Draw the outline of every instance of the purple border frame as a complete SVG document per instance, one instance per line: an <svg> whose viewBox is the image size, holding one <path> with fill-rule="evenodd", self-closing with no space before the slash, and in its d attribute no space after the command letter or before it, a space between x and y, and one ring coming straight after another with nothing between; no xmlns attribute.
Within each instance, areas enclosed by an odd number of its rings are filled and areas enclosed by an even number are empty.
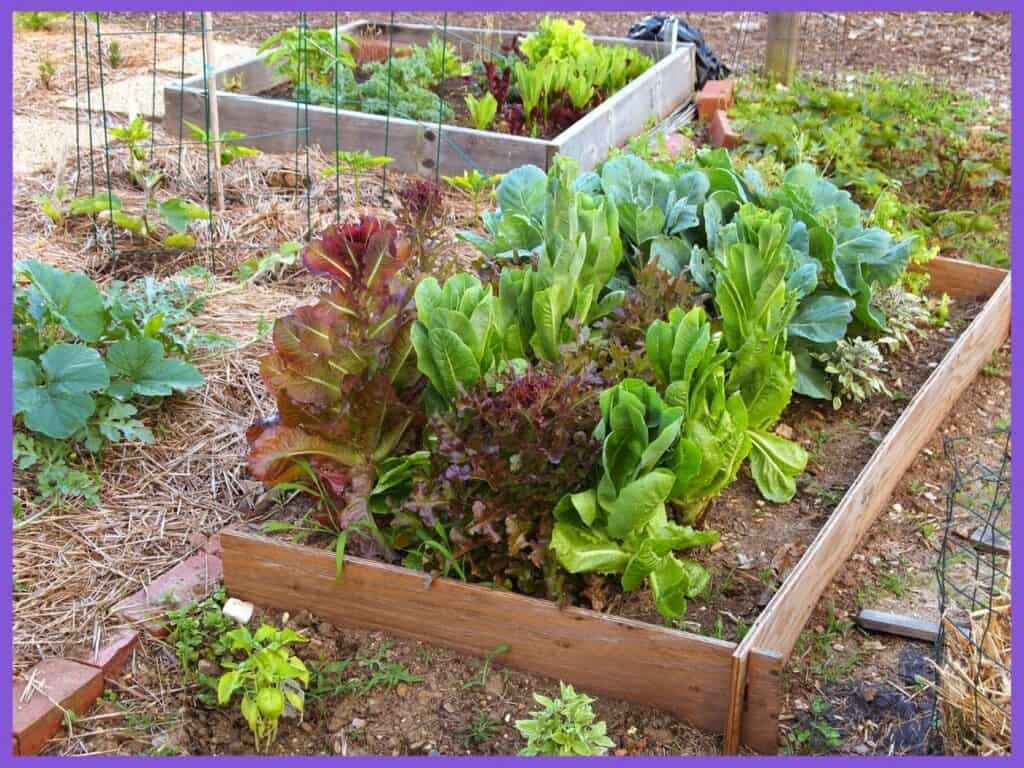
<svg viewBox="0 0 1024 768"><path fill-rule="evenodd" d="M688 10L712 12L755 11L905 12L910 11L1014 11L1014 0L903 0L826 0L822 2L771 0L698 0ZM638 15L650 11L649 3L635 0L520 0L508 3L459 0L397 0L395 10L430 11L636 11ZM13 8L0 13L0 45L7 68L0 103L0 112L10 116L0 163L0 177L11 181L3 187L0 203L4 216L0 231L5 249L13 251L13 81ZM281 10L282 0L251 0L244 2L209 0L202 5L180 0L106 0L99 3L104 11L264 11ZM12 530L5 527L2 558L4 595L0 622L5 638L0 655L0 670L11 670L13 656L12 633L13 607ZM1020 423L1024 415L1013 384L1024 374L1024 315L1018 310L1011 317L1011 432L1015 444L1024 430ZM1024 76L1024 9L1011 14L1011 127L1020 124L1024 109L1018 98ZM12 360L0 355L0 389L6 434L0 455L0 487L12 488L11 450ZM1024 260L1020 244L1024 207L1024 197L1015 184L1011 190L1011 264ZM17 10L96 10L96 2L13 0ZM357 757L344 760L357 766L391 760L438 763L484 758L436 757ZM11 294L2 288L0 299L4 319L0 324L0 346L12 349ZM37 757L48 765L77 765L79 760L149 762L167 759L154 757L92 758ZM288 4L292 11L338 11L337 3L326 0L301 0ZM6 734L12 730L12 700L3 695L0 699L0 721L5 739L0 743L0 754L5 754ZM1018 602L1012 610L1014 652L1022 646L1021 610ZM1019 706L1013 712L1013 749L1018 752L1024 744L1019 728L1024 719ZM335 760L339 758L298 756L273 759L298 768L314 761ZM382 3L366 0L349 1L345 11L380 11ZM807 757L812 762L847 760L877 763L891 758L863 758L840 756ZM651 765L674 758L639 757L607 759L637 765ZM1011 168L1020 168L1024 162L1024 146L1018 141L1011 145ZM523 757L486 757L488 765L523 765ZM221 766L246 765L260 757L218 757ZM1012 287L1012 307L1024 307L1024 284L1019 282ZM1011 467L1012 491L1024 485L1024 472L1018 464ZM1024 524L1024 504L1012 506L1012 529ZM900 757L901 765L910 766L932 762L936 757ZM1012 565L1012 579L1018 583L1024 575L1024 558L1018 558ZM10 286L13 256L0 266L4 284ZM195 764L214 759L210 757L181 757L176 760ZM730 758L711 756L688 759L703 763ZM951 758L961 764L989 759L967 757ZM1016 699L1023 689L1015 678L1011 687ZM11 495L5 495L3 505L11 515ZM556 760L551 758L534 759L530 766Z"/></svg>

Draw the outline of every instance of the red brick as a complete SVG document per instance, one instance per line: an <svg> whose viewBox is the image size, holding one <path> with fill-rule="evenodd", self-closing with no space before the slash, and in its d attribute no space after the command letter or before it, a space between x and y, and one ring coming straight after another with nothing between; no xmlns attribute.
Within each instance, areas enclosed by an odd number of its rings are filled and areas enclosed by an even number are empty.
<svg viewBox="0 0 1024 768"><path fill-rule="evenodd" d="M192 600L201 599L210 593L222 575L222 563L219 557L200 551L157 578L147 586L117 604L113 609L113 613L159 637L168 634L161 620L168 609L177 607Z"/></svg>
<svg viewBox="0 0 1024 768"><path fill-rule="evenodd" d="M699 118L709 121L717 110L727 110L731 108L734 102L734 80L712 80L707 82L697 95L697 107Z"/></svg>
<svg viewBox="0 0 1024 768"><path fill-rule="evenodd" d="M727 113L723 110L717 110L709 123L708 127L711 139L712 145L716 147L724 147L730 149L737 147L741 141L741 136L732 129Z"/></svg>
<svg viewBox="0 0 1024 768"><path fill-rule="evenodd" d="M76 659L101 669L105 678L116 677L124 670L140 640L141 635L138 631L128 628L118 628L111 631L104 639L104 643L98 651L91 654L88 658Z"/></svg>
<svg viewBox="0 0 1024 768"><path fill-rule="evenodd" d="M70 710L82 716L103 692L103 672L96 667L66 659L47 659L38 663L24 679L15 679L13 687L13 733L16 747L22 755L36 754L59 730L64 718L63 710ZM29 679L35 679L34 689L26 702L21 700Z"/></svg>

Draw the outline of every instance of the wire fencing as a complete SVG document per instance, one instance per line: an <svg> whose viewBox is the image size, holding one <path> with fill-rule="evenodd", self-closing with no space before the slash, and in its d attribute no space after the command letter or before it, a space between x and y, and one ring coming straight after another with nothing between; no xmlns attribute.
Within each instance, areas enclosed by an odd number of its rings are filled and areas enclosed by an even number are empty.
<svg viewBox="0 0 1024 768"><path fill-rule="evenodd" d="M1010 689L1011 674L1010 653L1010 482L1011 450L1009 429L1000 429L993 437L999 449L992 455L981 455L962 439L947 439L945 449L953 468L947 495L945 528L937 568L941 622L937 645L938 691L935 725L940 727L946 754L1001 754L1009 751L1011 712Z"/></svg>

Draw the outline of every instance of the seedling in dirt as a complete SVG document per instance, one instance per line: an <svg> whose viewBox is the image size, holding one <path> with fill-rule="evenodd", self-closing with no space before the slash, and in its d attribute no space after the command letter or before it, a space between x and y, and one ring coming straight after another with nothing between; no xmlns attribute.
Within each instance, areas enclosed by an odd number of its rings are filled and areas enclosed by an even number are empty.
<svg viewBox="0 0 1024 768"><path fill-rule="evenodd" d="M487 712L481 712L476 718L466 724L456 735L466 748L478 747L495 737L501 728L501 722L492 718Z"/></svg>
<svg viewBox="0 0 1024 768"><path fill-rule="evenodd" d="M908 587L905 575L898 570L893 570L889 572L881 575L879 579L879 583L882 588L893 595L900 598L904 596Z"/></svg>
<svg viewBox="0 0 1024 768"><path fill-rule="evenodd" d="M582 693L577 693L571 685L560 683L560 696L553 699L534 692L533 698L543 709L530 712L531 719L517 720L514 727L527 739L527 744L519 753L525 756L537 755L554 756L587 755L603 755L616 744L606 734L607 727L605 721L597 721L591 705L595 699Z"/></svg>
<svg viewBox="0 0 1024 768"><path fill-rule="evenodd" d="M818 754L837 751L842 743L841 733L825 721L816 719L807 723L806 727L795 728L789 735L787 739L787 750L792 754L805 755Z"/></svg>
<svg viewBox="0 0 1024 768"><path fill-rule="evenodd" d="M123 62L119 41L113 41L108 45L107 52L107 58L111 67L117 69Z"/></svg>
<svg viewBox="0 0 1024 768"><path fill-rule="evenodd" d="M166 618L169 629L168 641L174 648L179 664L188 677L198 673L197 666L199 661L204 658L218 663L228 651L228 645L222 640L222 636L236 625L221 612L226 598L225 590L221 589L199 603L194 601L167 612Z"/></svg>
<svg viewBox="0 0 1024 768"><path fill-rule="evenodd" d="M275 251L258 258L249 259L241 263L236 273L236 277L239 283L245 286L250 285L268 275L275 279L280 279L284 274L298 263L303 244L296 241L288 241L281 244Z"/></svg>
<svg viewBox="0 0 1024 768"><path fill-rule="evenodd" d="M925 490L925 483L921 480L917 478L912 478L908 484L908 491L911 495L918 496L922 495Z"/></svg>
<svg viewBox="0 0 1024 768"><path fill-rule="evenodd" d="M375 156L366 151L353 151L337 150L335 154L336 164L322 171L323 176L333 176L344 172L352 177L355 196L355 206L362 206L361 178L371 170L382 167L393 162L393 158L385 156Z"/></svg>
<svg viewBox="0 0 1024 768"><path fill-rule="evenodd" d="M125 126L108 128L108 132L116 139L116 143L124 144L127 148L129 153L129 175L135 185L145 189L156 184L147 182L150 172L146 156L146 151L142 144L146 140L151 138L152 133L141 113L134 116L130 123Z"/></svg>
<svg viewBox="0 0 1024 768"><path fill-rule="evenodd" d="M989 362L982 368L982 372L987 376L997 378L1009 379L1010 375L1010 355L998 349L992 356Z"/></svg>
<svg viewBox="0 0 1024 768"><path fill-rule="evenodd" d="M219 144L220 150L219 154L221 167L228 166L236 159L242 157L256 156L261 154L260 150L253 147L245 146L239 143L241 139L245 138L246 134L240 131L230 130L221 132L219 138ZM196 140L205 144L211 144L215 143L206 130L196 124L183 120Z"/></svg>
<svg viewBox="0 0 1024 768"><path fill-rule="evenodd" d="M46 58L41 61L38 66L38 70L39 80L44 89L50 90L52 86L52 81L55 74L55 67L53 63L50 59Z"/></svg>
<svg viewBox="0 0 1024 768"><path fill-rule="evenodd" d="M492 661L498 656L509 651L509 646L504 644L499 646L487 654L482 662L479 674L462 684L464 689L481 688L486 687Z"/></svg>
<svg viewBox="0 0 1024 768"><path fill-rule="evenodd" d="M447 184L468 194L472 202L474 221L479 219L482 200L484 196L494 188L501 178L501 174L494 174L490 175L482 174L477 170L466 171L460 176L443 176L442 178Z"/></svg>
<svg viewBox="0 0 1024 768"><path fill-rule="evenodd" d="M239 662L225 660L222 665L229 669L219 679L217 690L218 705L227 705L237 692L241 692L241 712L253 733L257 752L268 751L276 737L279 721L287 701L301 716L304 709L303 689L309 684L309 673L303 662L286 647L291 644L308 640L291 629L280 629L264 624L253 634L244 626L223 635L232 653L240 653L245 657Z"/></svg>
<svg viewBox="0 0 1024 768"><path fill-rule="evenodd" d="M497 102L494 96L488 92L478 99L474 95L468 94L464 97L465 102L470 114L471 123L474 128L478 130L485 131L491 127L497 112Z"/></svg>
<svg viewBox="0 0 1024 768"><path fill-rule="evenodd" d="M402 664L387 661L387 652L393 647L393 643L388 642L382 644L374 656L361 658L358 662L359 666L367 671L370 677L362 683L360 694L365 694L375 687L382 687L391 689L402 683L409 684L423 682L421 678L409 672Z"/></svg>
<svg viewBox="0 0 1024 768"><path fill-rule="evenodd" d="M310 682L306 695L307 702L311 702L315 705L319 705L322 700L359 691L360 685L359 679L347 677L347 673L352 665L352 659L347 659L321 664L312 665Z"/></svg>
<svg viewBox="0 0 1024 768"><path fill-rule="evenodd" d="M16 28L33 31L46 30L50 29L55 22L67 16L68 12L19 12L14 14Z"/></svg>

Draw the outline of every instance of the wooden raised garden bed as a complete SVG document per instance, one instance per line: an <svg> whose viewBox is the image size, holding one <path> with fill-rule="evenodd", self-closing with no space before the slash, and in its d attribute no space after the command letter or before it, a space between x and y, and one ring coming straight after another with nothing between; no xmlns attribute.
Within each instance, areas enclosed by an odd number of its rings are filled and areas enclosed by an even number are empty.
<svg viewBox="0 0 1024 768"><path fill-rule="evenodd" d="M421 572L347 556L342 581L336 581L334 555L327 551L281 542L237 529L222 533L224 579L229 594L269 607L293 612L304 608L339 625L384 631L402 637L446 646L465 653L485 655L506 644L501 664L577 684L586 691L657 707L703 729L725 734L725 753L735 753L741 745L760 753L777 752L782 670L819 597L883 509L898 482L975 376L1010 334L1010 276L1003 270L940 257L929 264L930 290L967 301L985 301L984 307L942 359L880 444L811 544L739 644L577 607L560 608L552 602L445 578L430 579Z"/></svg>
<svg viewBox="0 0 1024 768"><path fill-rule="evenodd" d="M687 105L694 98L694 46L680 43L674 50L666 43L594 36L595 43L630 45L656 60L656 64L554 138L548 140L354 111L303 104L258 96L288 81L265 63L267 53L216 71L220 131L238 130L253 138L245 143L270 153L288 153L304 147L308 128L309 143L328 149L352 150L393 157L391 168L400 172L433 176L438 171L444 175L457 175L474 168L484 173L501 173L528 163L546 170L556 153L578 159L581 171L590 170L607 157L610 148L621 146L645 129L650 118L664 119ZM202 74L164 88L165 128L172 134L179 134L183 119L198 125L205 125L207 107ZM448 27L444 39L463 58L472 58L476 46L499 47L524 32ZM436 26L394 23L391 31L393 45L427 45L433 35L443 36ZM340 32L356 36L373 28L388 40L389 28L359 20L339 27ZM240 83L241 92L224 91L229 83Z"/></svg>

